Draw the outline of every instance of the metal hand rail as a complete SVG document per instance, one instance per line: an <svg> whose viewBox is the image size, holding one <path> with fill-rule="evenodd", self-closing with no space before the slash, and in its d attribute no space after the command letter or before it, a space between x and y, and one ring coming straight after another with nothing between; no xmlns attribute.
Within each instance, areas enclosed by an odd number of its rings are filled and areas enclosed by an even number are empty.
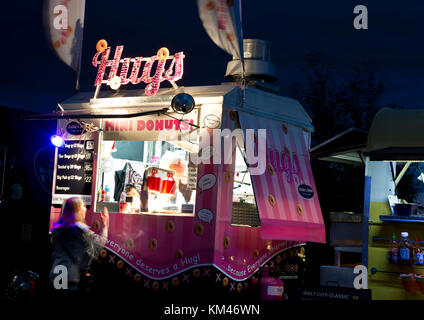
<svg viewBox="0 0 424 320"><path fill-rule="evenodd" d="M373 235L372 240L373 242L382 241L392 241L392 239L381 238L374 236ZM424 241L418 241L418 243L423 243L424 245ZM417 241L410 241L411 243L415 243ZM398 241L397 239L396 241Z"/></svg>
<svg viewBox="0 0 424 320"><path fill-rule="evenodd" d="M405 273L403 272L388 271L386 270L379 270L374 267L374 268L371 269L371 274L373 274L373 275L377 273L378 272L387 273L396 274L400 274L398 275Z"/></svg>

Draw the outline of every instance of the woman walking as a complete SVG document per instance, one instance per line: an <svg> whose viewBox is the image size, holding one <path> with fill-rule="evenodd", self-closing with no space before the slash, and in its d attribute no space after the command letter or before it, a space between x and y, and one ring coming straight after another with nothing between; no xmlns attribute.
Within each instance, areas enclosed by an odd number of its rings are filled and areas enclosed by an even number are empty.
<svg viewBox="0 0 424 320"><path fill-rule="evenodd" d="M107 239L109 224L109 215L106 207L101 215L101 219L103 223L102 233L99 235L93 232L85 223L86 208L80 197L73 197L64 201L60 218L53 226L52 235L52 267L50 273L50 283L55 294L59 296L76 296L83 291L83 287L91 275L89 271L90 266L93 260L97 258Z"/></svg>

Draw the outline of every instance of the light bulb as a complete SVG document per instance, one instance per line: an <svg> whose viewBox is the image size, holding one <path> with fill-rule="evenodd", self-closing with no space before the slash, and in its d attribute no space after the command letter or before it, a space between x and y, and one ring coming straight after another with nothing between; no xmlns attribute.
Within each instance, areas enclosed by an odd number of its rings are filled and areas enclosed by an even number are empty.
<svg viewBox="0 0 424 320"><path fill-rule="evenodd" d="M51 136L51 143L56 147L62 147L64 145L64 141L63 137L62 137L59 135L55 135Z"/></svg>

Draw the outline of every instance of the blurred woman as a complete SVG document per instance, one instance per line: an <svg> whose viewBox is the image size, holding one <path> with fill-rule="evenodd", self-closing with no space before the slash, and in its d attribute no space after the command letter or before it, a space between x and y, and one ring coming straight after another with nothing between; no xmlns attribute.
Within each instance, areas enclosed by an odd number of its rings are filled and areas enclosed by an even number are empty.
<svg viewBox="0 0 424 320"><path fill-rule="evenodd" d="M98 257L100 250L106 242L108 234L109 222L109 216L107 208L104 209L104 213L101 213L101 219L103 223L102 233L98 235L92 231L85 223L86 208L80 197L73 197L64 201L60 218L53 226L52 235L52 267L50 273L50 282L55 291L66 289L70 291L76 291L80 289L85 278L90 276L89 271L90 266L93 260Z"/></svg>

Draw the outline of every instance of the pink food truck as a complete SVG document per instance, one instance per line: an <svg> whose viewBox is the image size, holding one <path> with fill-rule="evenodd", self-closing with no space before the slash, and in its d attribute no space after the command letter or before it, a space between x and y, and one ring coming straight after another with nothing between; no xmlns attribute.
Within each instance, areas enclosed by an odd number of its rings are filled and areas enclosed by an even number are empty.
<svg viewBox="0 0 424 320"><path fill-rule="evenodd" d="M282 263L288 250L302 257L306 242L325 242L325 228L309 159L310 139L313 129L310 118L298 102L260 88L258 80L249 83L229 82L220 85L184 87L176 84L183 77L185 54L181 52L170 55L168 49L162 48L152 57L123 57L123 46L117 46L114 51L105 41L98 44L93 60L93 72L97 71L93 92L80 92L60 104L57 112L39 116L44 119L58 119L57 136L64 139L62 146L56 148L50 226L58 219L63 201L72 196L80 196L88 207L86 222L95 232L101 229L100 213L107 207L110 214L109 238L101 255L102 262L115 268L142 289L163 292L194 284L197 279L210 279L211 284L234 294L246 292L261 285L257 280L260 269ZM267 287L264 296L282 298L282 284ZM255 63L253 56L246 68Z"/></svg>

